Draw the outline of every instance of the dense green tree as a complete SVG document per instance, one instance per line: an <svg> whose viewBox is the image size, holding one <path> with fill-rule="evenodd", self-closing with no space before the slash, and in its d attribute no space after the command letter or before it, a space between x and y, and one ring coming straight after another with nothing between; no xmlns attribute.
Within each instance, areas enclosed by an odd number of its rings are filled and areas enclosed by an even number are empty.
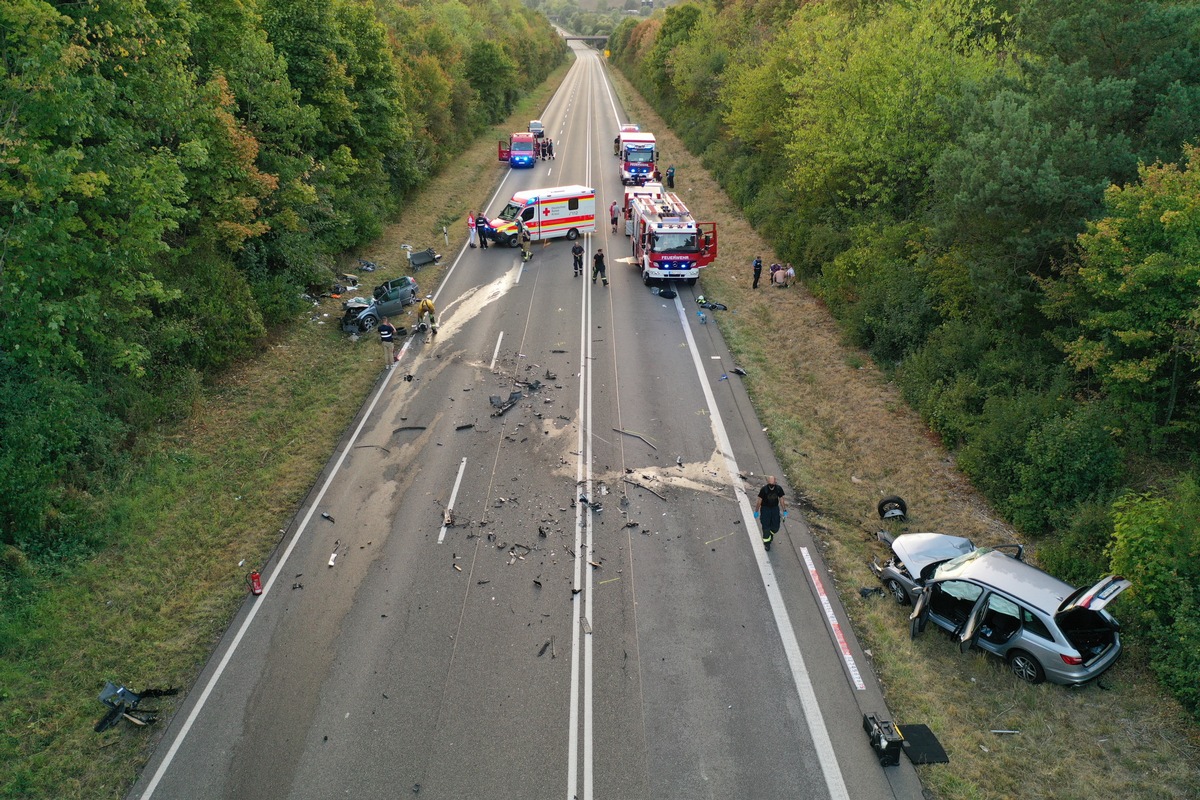
<svg viewBox="0 0 1200 800"><path fill-rule="evenodd" d="M1172 433L1186 433L1188 442L1196 442L1200 381L1200 329L1197 325L1200 291L1200 150L1187 146L1185 169L1172 164L1142 167L1140 182L1108 189L1105 217L1093 223L1079 238L1079 259L1066 267L1063 282L1047 283L1049 312L1067 324L1059 334L1066 357L1076 369L1094 377L1097 387L1124 412L1130 431L1155 442Z"/></svg>
<svg viewBox="0 0 1200 800"><path fill-rule="evenodd" d="M698 5L689 2L669 7L666 11L660 28L650 51L642 62L641 69L659 96L665 99L674 97L673 87L675 70L671 58L674 48L686 42L692 31L700 21L702 12Z"/></svg>
<svg viewBox="0 0 1200 800"><path fill-rule="evenodd" d="M466 57L465 78L476 94L483 121L490 125L507 118L511 114L518 96L516 64L498 45L490 41L484 40L475 43Z"/></svg>
<svg viewBox="0 0 1200 800"><path fill-rule="evenodd" d="M79 19L54 11L40 2L4 6L6 77L4 83L5 117L2 201L12 211L4 252L0 336L3 349L37 368L84 367L83 348L107 365L135 374L143 370L149 353L136 334L139 321L149 318L151 305L169 296L154 275L154 259L167 250L166 236L183 219L184 176L171 147L176 137L171 122L183 116L191 92L186 82L179 38L161 29L142 2L94 9L69 8Z"/></svg>
<svg viewBox="0 0 1200 800"><path fill-rule="evenodd" d="M1200 6L1194 3L1157 0L1038 0L1020 3L1014 20L1022 33L1021 49L1031 74L1061 64L1079 65L1097 82L1110 78L1131 82L1131 102L1113 126L1130 137L1138 159L1146 163L1178 160L1180 142L1191 139L1200 124L1200 27Z"/></svg>
<svg viewBox="0 0 1200 800"><path fill-rule="evenodd" d="M786 147L789 178L804 202L832 203L853 208L879 205L905 214L914 211L923 194L927 172L959 126L959 104L964 85L980 83L997 71L996 40L978 30L994 21L985 8L972 8L973 4L946 0L915 6L894 4L860 26L836 15L815 13L807 25L795 25L779 46L795 48L808 59L786 113L791 131Z"/></svg>
<svg viewBox="0 0 1200 800"><path fill-rule="evenodd" d="M1131 580L1130 599L1121 601L1139 625L1128 628L1148 640L1151 663L1162 680L1193 713L1200 713L1200 582L1200 530L1196 523L1200 510L1200 488L1194 475L1185 475L1163 491L1127 495L1114 504L1114 533L1110 550L1112 570ZM1128 626L1130 621L1123 610L1123 618Z"/></svg>
<svg viewBox="0 0 1200 800"><path fill-rule="evenodd" d="M973 96L959 140L941 153L931 171L930 235L926 241L930 256L936 254L940 263L929 262L939 306L959 313L984 314L993 325L1037 326L1031 316L1037 299L1030 275L1048 275L1051 262L1062 258L1070 240L1081 231L1087 218L1097 212L1109 182L1130 176L1135 168L1127 137L1115 131L1111 121L1128 107L1130 84L1106 79L1097 83L1074 67L1064 67L1031 91L1006 87L989 96Z"/></svg>
<svg viewBox="0 0 1200 800"><path fill-rule="evenodd" d="M325 280L333 257L370 239L428 171L472 139L481 123L461 64L478 42L497 45L510 64L509 101L544 78L563 58L565 46L545 22L513 0L406 4L344 0L145 0L56 4L41 0L0 2L0 105L0 202L8 213L0 222L0 465L0 541L48 558L79 552L95 540L88 523L90 496L110 478L136 432L186 408L204 375L252 351L270 325L290 317L303 286ZM427 108L448 113L440 140L427 137L414 86L448 87ZM419 19L419 41L389 19Z"/></svg>

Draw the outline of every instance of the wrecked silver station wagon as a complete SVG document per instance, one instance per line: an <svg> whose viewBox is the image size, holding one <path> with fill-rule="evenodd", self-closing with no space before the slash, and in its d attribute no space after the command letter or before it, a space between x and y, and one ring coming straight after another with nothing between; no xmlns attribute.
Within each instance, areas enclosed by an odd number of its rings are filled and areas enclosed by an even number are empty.
<svg viewBox="0 0 1200 800"><path fill-rule="evenodd" d="M1093 680L1115 663L1121 650L1118 623L1104 608L1131 584L1121 577L1107 576L1093 586L1078 589L1025 562L991 548L980 548L937 566L925 582L910 617L910 633L915 638L930 623L948 632L964 653L973 646L1004 659L1015 676L1031 683L1049 682L1076 687Z"/></svg>

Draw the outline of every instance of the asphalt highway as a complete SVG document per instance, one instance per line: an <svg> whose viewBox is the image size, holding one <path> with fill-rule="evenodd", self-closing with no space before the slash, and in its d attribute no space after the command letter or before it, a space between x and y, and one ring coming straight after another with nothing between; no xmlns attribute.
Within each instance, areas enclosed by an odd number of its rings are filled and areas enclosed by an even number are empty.
<svg viewBox="0 0 1200 800"><path fill-rule="evenodd" d="M165 733L129 798L564 798L630 800L641 798L919 798L921 789L911 765L880 767L862 729L862 712L887 710L799 510L793 510L771 552L763 551L751 509L764 475L781 473L715 324L701 324L691 286L669 299L652 292L628 262L629 240L608 230L607 207L622 191L611 142L622 117L598 54L578 46L576 62L542 116L558 158L505 174L487 211L494 216L518 190L573 184L596 188L597 232L582 237L588 266L597 247L608 253L609 287L572 274L568 240L533 244L534 257L524 265L516 248L463 249L434 293L442 324L436 339L409 334L396 369L381 371L378 383L264 574L266 592L245 605ZM521 396L503 413L490 400Z"/></svg>

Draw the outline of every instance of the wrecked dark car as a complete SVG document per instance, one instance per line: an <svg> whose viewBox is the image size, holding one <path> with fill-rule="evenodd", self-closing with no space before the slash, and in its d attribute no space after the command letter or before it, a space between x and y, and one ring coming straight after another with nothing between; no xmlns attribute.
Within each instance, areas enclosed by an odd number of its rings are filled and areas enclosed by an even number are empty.
<svg viewBox="0 0 1200 800"><path fill-rule="evenodd" d="M365 333L374 329L384 317L398 316L406 306L416 302L419 291L418 283L410 275L391 280L374 288L371 301L358 297L343 302L344 313L341 323L343 331L353 333Z"/></svg>

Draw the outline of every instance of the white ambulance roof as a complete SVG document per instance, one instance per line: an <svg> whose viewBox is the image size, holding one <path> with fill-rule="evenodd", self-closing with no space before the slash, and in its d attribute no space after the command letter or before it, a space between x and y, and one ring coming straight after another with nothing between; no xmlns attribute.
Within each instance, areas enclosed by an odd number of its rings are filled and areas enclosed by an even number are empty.
<svg viewBox="0 0 1200 800"><path fill-rule="evenodd" d="M548 200L567 197L590 196L595 194L595 190L589 187L577 185L556 187L528 190L515 193L510 201L523 204L535 199Z"/></svg>

